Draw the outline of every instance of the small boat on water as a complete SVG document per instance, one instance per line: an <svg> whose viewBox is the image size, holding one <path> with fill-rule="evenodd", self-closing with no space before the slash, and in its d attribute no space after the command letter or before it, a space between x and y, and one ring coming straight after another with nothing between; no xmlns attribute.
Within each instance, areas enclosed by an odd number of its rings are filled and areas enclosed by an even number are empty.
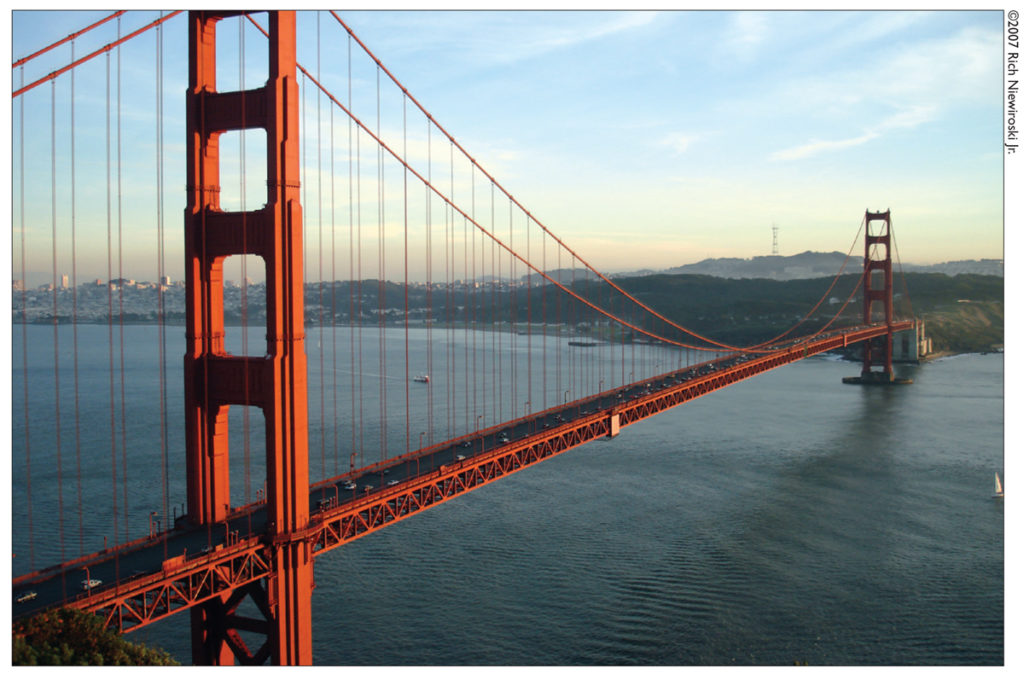
<svg viewBox="0 0 1024 674"><path fill-rule="evenodd" d="M421 374L414 376L413 381L421 383L429 383L430 381L429 376L425 374Z"/></svg>
<svg viewBox="0 0 1024 674"><path fill-rule="evenodd" d="M1003 489L998 472L996 472L994 478L995 483L994 490L993 498L999 498L1003 497Z"/></svg>

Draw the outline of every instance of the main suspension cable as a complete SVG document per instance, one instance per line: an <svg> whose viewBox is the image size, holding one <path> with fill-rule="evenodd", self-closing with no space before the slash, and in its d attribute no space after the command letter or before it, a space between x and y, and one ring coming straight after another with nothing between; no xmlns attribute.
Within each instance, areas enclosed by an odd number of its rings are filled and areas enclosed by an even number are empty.
<svg viewBox="0 0 1024 674"><path fill-rule="evenodd" d="M69 41L74 41L74 39L113 19L118 17L125 13L126 10L119 10L104 18L80 30L73 33L62 39L27 56L17 60L12 64L12 68L16 68ZM73 50L72 48L72 61L74 61Z"/></svg>
<svg viewBox="0 0 1024 674"><path fill-rule="evenodd" d="M12 93L12 98L15 98L47 81L53 80L68 71L81 65L99 55L108 52L140 34L152 29L175 16L181 13L185 10L176 10L137 30L104 46L97 50L27 85L21 87Z"/></svg>

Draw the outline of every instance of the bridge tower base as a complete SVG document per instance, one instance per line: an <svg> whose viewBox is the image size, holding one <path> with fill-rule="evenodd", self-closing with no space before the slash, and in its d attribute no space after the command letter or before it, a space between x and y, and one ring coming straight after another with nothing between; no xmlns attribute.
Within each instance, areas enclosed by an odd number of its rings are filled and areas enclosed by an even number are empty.
<svg viewBox="0 0 1024 674"><path fill-rule="evenodd" d="M891 218L889 210L883 212L865 211L865 253L862 273L863 325L873 324L873 310L876 304L881 304L883 319L888 329L884 336L865 341L863 345L862 370L860 376L842 378L843 383L851 384L874 385L911 384L912 380L895 377L892 366L893 358L893 281L891 251ZM877 229L872 228L873 223L878 223ZM873 369L876 365L882 369Z"/></svg>
<svg viewBox="0 0 1024 674"><path fill-rule="evenodd" d="M302 215L299 196L299 93L297 81L295 11L269 11L269 77L264 87L246 91L218 92L216 88L216 25L221 19L241 12L193 11L189 13L189 88L187 92L188 204L185 213L186 309L185 399L188 514L191 524L210 527L224 521L232 510L229 499L228 410L232 404L261 407L266 425L266 498L269 577L191 609L194 664L249 664L312 665L311 593L313 586L312 553L306 534L309 523L309 501L306 364L304 342ZM228 256L251 254L263 258L266 274L267 352L251 358L229 355L224 345L223 264ZM220 209L219 137L223 132L261 127L266 132L267 200L262 210L228 213ZM239 629L264 635L264 644L253 652L238 635ZM235 611L245 598L250 598L263 618L246 618Z"/></svg>

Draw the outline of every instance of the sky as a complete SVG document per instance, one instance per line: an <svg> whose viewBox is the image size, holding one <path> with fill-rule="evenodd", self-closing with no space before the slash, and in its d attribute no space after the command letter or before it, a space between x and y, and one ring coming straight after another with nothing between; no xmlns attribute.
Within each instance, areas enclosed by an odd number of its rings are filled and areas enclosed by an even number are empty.
<svg viewBox="0 0 1024 674"><path fill-rule="evenodd" d="M865 211L891 210L901 261L912 263L1003 257L1003 15L1001 11L664 11L642 12L596 11L339 11L341 17L422 104L530 213L603 272L667 268L710 258L770 255L777 225L779 254L849 249ZM164 181L170 188L162 210L169 267L180 270L184 132L180 119L184 87L184 21L178 16L164 30ZM330 17L321 13L322 37L317 40L316 14L300 15L300 62L319 73L332 91L346 92L344 35ZM12 16L12 53L16 59L73 32L107 12L14 12ZM103 172L101 131L76 137L77 212L84 238L91 210L105 213L105 198L89 181ZM126 145L133 117L154 116L152 82L131 83L131 69L152 81L153 37L123 54ZM29 140L19 141L17 102L12 121L14 144L50 143L50 93L43 88L26 97ZM77 74L78 97L97 99L76 104L79 120L102 115L103 59ZM145 151L125 160L123 210L130 213L133 180L152 182L150 130L138 130ZM51 163L67 173L63 124L53 131L60 152L39 149L40 173ZM105 251L81 255L84 275L106 275ZM154 247L152 236L125 230L123 247ZM26 218L49 225L51 199L40 193L41 211ZM37 66L41 74L68 60L68 49L57 49L52 62ZM132 28L155 18L156 12L142 12L123 22ZM246 193L259 191L260 175L245 177ZM318 207L310 202L304 208L308 229ZM106 238L106 225L95 222L95 241ZM133 274L153 276L151 259ZM69 85L62 83L52 93L59 104ZM94 48L83 37L76 47L78 55ZM356 97L370 78L356 74ZM245 71L249 86L261 77ZM48 252L42 234L35 248ZM12 197L19 196L16 170Z"/></svg>
<svg viewBox="0 0 1024 674"><path fill-rule="evenodd" d="M665 267L710 257L769 255L773 223L779 226L779 253L846 249L864 211L891 209L902 253L910 263L1002 256L1001 14L997 12L701 12L604 13L543 13L346 14L351 26L463 142L481 154L533 213L605 268Z"/></svg>

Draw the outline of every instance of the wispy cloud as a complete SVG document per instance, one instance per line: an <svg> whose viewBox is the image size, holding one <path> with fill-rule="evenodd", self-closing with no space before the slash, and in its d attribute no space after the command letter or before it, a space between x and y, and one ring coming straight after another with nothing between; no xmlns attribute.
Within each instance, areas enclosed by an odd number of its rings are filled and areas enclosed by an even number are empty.
<svg viewBox="0 0 1024 674"><path fill-rule="evenodd" d="M506 41L507 48L496 59L506 64L527 57L533 57L556 50L568 48L646 26L656 19L658 12L628 12L603 15L600 21L581 30L578 24L564 27L553 26L549 24L527 31L525 36L521 34L518 39Z"/></svg>
<svg viewBox="0 0 1024 674"><path fill-rule="evenodd" d="M936 110L929 106L915 106L894 113L881 122L858 136L839 140L819 140L815 139L801 145L776 152L771 155L772 160L786 161L804 159L823 153L846 149L858 146L880 137L887 131L895 129L911 129L932 120Z"/></svg>
<svg viewBox="0 0 1024 674"><path fill-rule="evenodd" d="M898 47L874 60L861 69L831 75L828 79L816 78L794 82L772 99L790 99L798 97L806 109L838 119L842 115L861 121L861 129L834 140L813 139L771 154L770 159L784 161L804 159L824 153L853 148L897 130L912 129L937 119L949 108L982 99L992 94L998 86L998 72L992 69L989 55L999 39L998 33L974 28L966 28L953 36ZM863 120L878 120L863 126Z"/></svg>
<svg viewBox="0 0 1024 674"><path fill-rule="evenodd" d="M691 144L698 138L692 135L688 135L676 132L677 133L671 133L660 140L660 145L669 147L676 154L682 154L686 152Z"/></svg>
<svg viewBox="0 0 1024 674"><path fill-rule="evenodd" d="M733 15L728 28L729 38L725 41L731 53L743 60L753 57L758 47L765 41L768 34L768 19L766 14L753 12L740 12Z"/></svg>
<svg viewBox="0 0 1024 674"><path fill-rule="evenodd" d="M856 137L840 140L825 141L819 140L813 140L802 145L773 153L770 159L785 161L804 159L823 153L855 147L877 138L880 134L870 131Z"/></svg>

